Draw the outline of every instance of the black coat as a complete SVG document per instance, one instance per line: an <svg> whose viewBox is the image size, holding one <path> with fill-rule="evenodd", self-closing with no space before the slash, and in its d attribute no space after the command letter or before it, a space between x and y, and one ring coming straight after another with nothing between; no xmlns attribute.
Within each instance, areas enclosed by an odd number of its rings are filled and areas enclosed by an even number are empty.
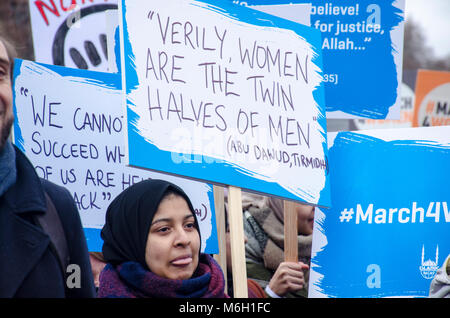
<svg viewBox="0 0 450 318"><path fill-rule="evenodd" d="M95 297L95 290L86 241L79 214L74 201L68 190L38 177L33 167L23 153L15 147L16 155L17 181L12 187L8 189L0 199L0 297L24 297L28 298L43 297L48 298L71 297ZM68 288L56 255L50 244L50 238L34 220L35 215L47 212L44 189L50 196L59 214L66 236L70 257L69 264L77 264L80 269L80 288ZM68 275L74 273L69 271Z"/></svg>

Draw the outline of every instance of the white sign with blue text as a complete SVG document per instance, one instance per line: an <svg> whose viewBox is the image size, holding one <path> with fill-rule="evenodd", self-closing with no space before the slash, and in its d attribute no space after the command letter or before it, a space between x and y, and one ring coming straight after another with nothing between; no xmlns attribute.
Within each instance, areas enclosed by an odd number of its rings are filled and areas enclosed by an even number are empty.
<svg viewBox="0 0 450 318"><path fill-rule="evenodd" d="M251 190L318 205L329 206L329 198L325 108L322 79L321 38L318 30L254 10L220 1L186 1L182 0L145 2L137 0L119 1L121 20L123 86L126 94L129 162L132 166L143 167L221 184L231 185Z"/></svg>
<svg viewBox="0 0 450 318"><path fill-rule="evenodd" d="M428 296L431 281L450 253L450 205L448 188L450 153L450 126L440 127L380 129L352 132L329 133L329 153L332 209L316 209L313 238L312 259L309 293L309 297L424 297Z"/></svg>
<svg viewBox="0 0 450 318"><path fill-rule="evenodd" d="M90 251L101 251L102 243L100 231L104 224L106 210L109 204L118 194L131 185L145 179L164 179L180 186L191 199L199 221L203 250L207 253L218 253L218 246L212 185L126 166L125 138L124 129L126 123L123 118L121 81L119 74L104 73L42 64L23 60L16 60L14 75L15 79L14 96L14 142L27 156L34 166L39 176L65 187L72 193L79 211Z"/></svg>

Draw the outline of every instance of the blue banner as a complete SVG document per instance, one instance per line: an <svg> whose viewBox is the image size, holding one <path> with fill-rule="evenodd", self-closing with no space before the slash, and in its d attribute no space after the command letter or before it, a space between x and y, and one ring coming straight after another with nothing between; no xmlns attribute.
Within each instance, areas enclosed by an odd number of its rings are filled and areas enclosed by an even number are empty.
<svg viewBox="0 0 450 318"><path fill-rule="evenodd" d="M431 280L450 252L450 207L448 185L450 178L450 127L378 130L361 132L340 132L330 143L329 154L332 208L324 209L317 214L313 239L313 271L310 283L310 296L343 297L424 297L428 295Z"/></svg>
<svg viewBox="0 0 450 318"><path fill-rule="evenodd" d="M324 75L327 118L346 118L399 119L399 85L401 84L403 36L403 15L404 1L389 0L385 1L359 0L297 0L293 1L279 0L251 0L232 2L249 6L260 5L270 5L312 3L311 20L311 26L321 31L324 69Z"/></svg>

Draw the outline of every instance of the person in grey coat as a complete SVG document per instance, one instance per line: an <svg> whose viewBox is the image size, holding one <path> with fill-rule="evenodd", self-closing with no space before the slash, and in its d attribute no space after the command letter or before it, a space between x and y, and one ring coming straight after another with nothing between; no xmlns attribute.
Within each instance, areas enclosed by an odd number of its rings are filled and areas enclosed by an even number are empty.
<svg viewBox="0 0 450 318"><path fill-rule="evenodd" d="M438 269L438 270L430 285L429 296L431 298L450 298L450 253L446 259L442 267Z"/></svg>
<svg viewBox="0 0 450 318"><path fill-rule="evenodd" d="M283 200L273 197L267 197L248 193L244 193L242 197L244 214L244 231L248 240L245 246L246 258L247 276L258 283L271 298L288 297L308 297L309 267L311 257L312 237L315 207L302 204L296 202L295 209L298 217L297 221L298 239L298 262L284 262L284 223Z"/></svg>
<svg viewBox="0 0 450 318"><path fill-rule="evenodd" d="M95 290L86 241L76 205L68 190L38 177L33 166L23 153L8 140L14 118L12 106L12 77L14 48L0 35L0 298L42 298L95 297ZM40 217L50 212L47 196L56 208L51 210L59 221L57 228L54 223L45 230ZM66 240L64 258L59 257L61 249L56 247L61 240ZM59 232L59 236L49 235L50 231ZM62 260L67 260L67 267L64 266Z"/></svg>

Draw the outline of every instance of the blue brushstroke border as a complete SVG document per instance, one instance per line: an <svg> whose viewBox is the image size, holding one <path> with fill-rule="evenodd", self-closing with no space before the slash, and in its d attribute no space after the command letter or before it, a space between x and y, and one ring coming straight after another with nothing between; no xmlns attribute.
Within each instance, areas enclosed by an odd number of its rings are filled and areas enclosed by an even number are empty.
<svg viewBox="0 0 450 318"><path fill-rule="evenodd" d="M159 150L156 146L145 141L139 134L133 124L138 120L139 116L128 107L134 104L127 98L128 141L130 166L145 167L174 174L221 184L231 185L260 192L267 193L277 196L308 203L305 199L294 195L276 183L258 180L228 163L217 164L207 169L205 165L199 165L193 160L187 160L189 164L196 164L188 166L190 171L186 171L187 163L167 166L163 163L172 162L171 153ZM274 27L292 30L307 41L311 45L314 55L311 60L315 64L321 69L323 64L321 50L321 34L318 30L248 8L215 0L198 1L207 4L211 10L247 23L264 27ZM126 0L121 0L120 4L122 12L123 44L126 58L129 62L124 68L126 76L126 86L124 90L127 95L139 86L134 59L133 49L129 37L126 18ZM322 148L326 161L328 150L327 144L326 111L325 106L324 85L322 81L316 88L313 93L320 116L317 119L323 131L321 132L323 139ZM325 173L325 186L321 191L317 205L326 207L331 206L328 173ZM214 158L204 157L206 162L216 162ZM192 154L179 154L186 158L190 158ZM147 158L151 153L151 159ZM215 171L212 175L210 171Z"/></svg>

